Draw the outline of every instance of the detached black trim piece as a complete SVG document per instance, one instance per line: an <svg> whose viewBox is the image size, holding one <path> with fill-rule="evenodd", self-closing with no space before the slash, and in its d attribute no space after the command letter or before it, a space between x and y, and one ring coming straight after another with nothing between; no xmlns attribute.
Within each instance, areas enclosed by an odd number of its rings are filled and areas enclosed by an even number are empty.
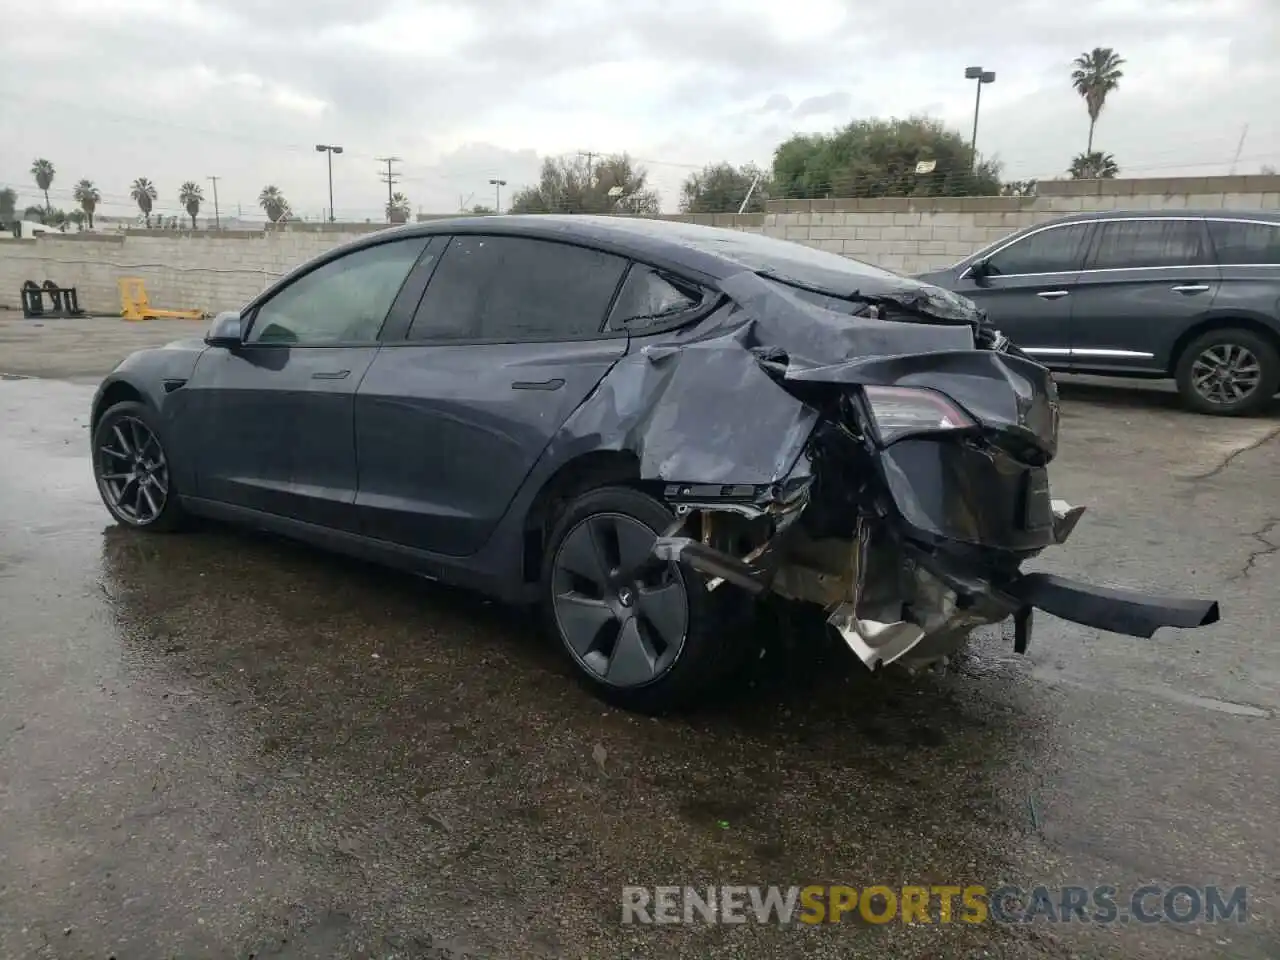
<svg viewBox="0 0 1280 960"><path fill-rule="evenodd" d="M1027 605L1072 622L1125 635L1150 638L1160 627L1194 628L1219 622L1219 609L1217 601L1197 599L1155 597L1132 591L1095 586L1044 573L1028 573L1003 588L1003 592Z"/></svg>

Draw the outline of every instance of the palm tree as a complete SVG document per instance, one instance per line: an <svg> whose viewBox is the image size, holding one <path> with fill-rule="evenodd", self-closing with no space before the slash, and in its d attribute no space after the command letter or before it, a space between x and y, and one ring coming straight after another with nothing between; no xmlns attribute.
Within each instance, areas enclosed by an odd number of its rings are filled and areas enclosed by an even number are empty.
<svg viewBox="0 0 1280 960"><path fill-rule="evenodd" d="M55 176L55 168L49 160L40 158L33 161L31 172L39 189L43 192L46 203L46 212L52 212L48 192Z"/></svg>
<svg viewBox="0 0 1280 960"><path fill-rule="evenodd" d="M202 188L196 182L188 181L183 183L180 189L179 200L190 217L192 224L192 230L196 229L197 224L196 219L203 199Z"/></svg>
<svg viewBox="0 0 1280 960"><path fill-rule="evenodd" d="M151 213L154 202L158 195L155 186L146 177L140 177L134 181L131 187L130 195L137 204L145 219L146 228L151 228Z"/></svg>
<svg viewBox="0 0 1280 960"><path fill-rule="evenodd" d="M290 208L286 199L279 189L273 185L267 185L261 192L258 199L259 205L263 208L271 222L277 222L288 217L290 213Z"/></svg>
<svg viewBox="0 0 1280 960"><path fill-rule="evenodd" d="M1073 62L1072 84L1077 93L1084 98L1090 119L1089 135L1086 154L1093 154L1092 144L1095 126L1108 94L1117 88L1124 73L1119 69L1125 62L1112 48L1100 47L1079 55Z"/></svg>
<svg viewBox="0 0 1280 960"><path fill-rule="evenodd" d="M397 224L407 223L410 213L411 206L407 197L402 193L396 192L386 206L386 215L390 223Z"/></svg>
<svg viewBox="0 0 1280 960"><path fill-rule="evenodd" d="M1072 179L1113 179L1119 174L1119 167L1112 154L1100 152L1081 153L1073 158L1068 171Z"/></svg>
<svg viewBox="0 0 1280 960"><path fill-rule="evenodd" d="M102 199L98 189L89 179L82 179L76 185L73 192L74 199L79 203L87 219L88 229L93 230L93 219L96 206Z"/></svg>

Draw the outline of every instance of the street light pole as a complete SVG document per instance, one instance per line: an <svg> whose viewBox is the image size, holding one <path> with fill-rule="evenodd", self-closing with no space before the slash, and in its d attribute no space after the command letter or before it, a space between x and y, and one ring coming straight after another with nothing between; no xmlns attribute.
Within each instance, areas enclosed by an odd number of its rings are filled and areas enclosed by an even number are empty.
<svg viewBox="0 0 1280 960"><path fill-rule="evenodd" d="M501 213L501 206L500 197L501 187L506 185L507 181L497 178L488 180L490 184L495 186L495 213Z"/></svg>
<svg viewBox="0 0 1280 960"><path fill-rule="evenodd" d="M973 129L971 144L971 169L976 167L976 141L982 88L984 84L994 83L996 76L995 72L986 71L980 66L972 66L966 68L964 76L968 79L976 81L976 93Z"/></svg>
<svg viewBox="0 0 1280 960"><path fill-rule="evenodd" d="M332 224L336 220L334 208L333 193L332 160L333 153L341 154L343 151L343 146L317 144L315 148L317 152L323 152L327 154L329 199L329 220Z"/></svg>

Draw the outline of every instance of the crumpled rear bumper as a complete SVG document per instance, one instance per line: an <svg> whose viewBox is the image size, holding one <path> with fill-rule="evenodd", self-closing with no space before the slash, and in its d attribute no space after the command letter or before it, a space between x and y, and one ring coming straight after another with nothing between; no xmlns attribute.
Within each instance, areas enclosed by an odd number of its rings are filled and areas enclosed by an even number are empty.
<svg viewBox="0 0 1280 960"><path fill-rule="evenodd" d="M911 556L920 569L920 583L940 597L949 596L949 601L938 603L949 611L939 620L948 630L1009 617L1014 618L1016 650L1024 652L1029 641L1033 609L1086 626L1135 637L1151 638L1160 627L1195 628L1218 622L1220 614L1216 600L1156 596L1135 591L1095 585L1041 572L1023 573L1010 577L971 567L959 558L933 551L913 550ZM728 582L756 594L770 589L787 555L783 536L747 557L741 559L686 536L659 537L652 551L656 559L685 564L711 578L713 583ZM929 634L927 621L878 621L864 618L858 611L860 584L855 582L850 596L833 611L830 621L869 668L907 658ZM1085 510L1056 500L1053 505L1052 540L1060 544L1068 538ZM964 597L961 606L973 612L967 615L957 608L957 598Z"/></svg>

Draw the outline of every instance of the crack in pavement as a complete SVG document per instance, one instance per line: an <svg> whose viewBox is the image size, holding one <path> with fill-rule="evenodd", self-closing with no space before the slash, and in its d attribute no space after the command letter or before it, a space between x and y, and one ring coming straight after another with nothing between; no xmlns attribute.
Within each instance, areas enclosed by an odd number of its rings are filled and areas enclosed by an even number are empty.
<svg viewBox="0 0 1280 960"><path fill-rule="evenodd" d="M1280 435L1280 426L1277 426L1257 440L1243 447L1231 452L1216 466L1207 472L1187 478L1192 482L1196 482L1210 479L1222 473L1240 456L1258 449L1274 439Z"/></svg>
<svg viewBox="0 0 1280 960"><path fill-rule="evenodd" d="M1258 530L1249 532L1247 535L1261 544L1261 548L1250 552L1240 572L1232 576L1229 580L1236 581L1248 578L1259 560L1264 557L1274 555L1280 551L1280 543L1273 542L1267 537L1273 530L1280 526L1280 518L1269 518Z"/></svg>

